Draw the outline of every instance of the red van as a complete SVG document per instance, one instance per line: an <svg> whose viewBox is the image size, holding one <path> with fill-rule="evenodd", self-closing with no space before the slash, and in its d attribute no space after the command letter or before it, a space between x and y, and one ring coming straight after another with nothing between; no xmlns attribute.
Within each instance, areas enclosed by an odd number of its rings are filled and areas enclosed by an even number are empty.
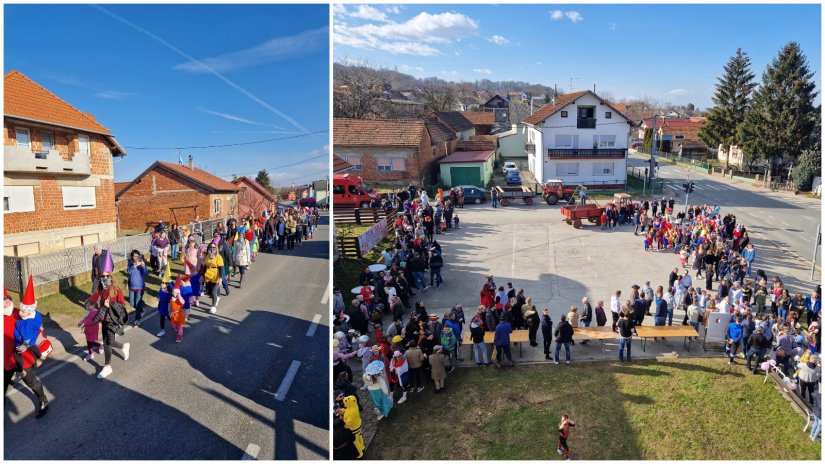
<svg viewBox="0 0 825 464"><path fill-rule="evenodd" d="M333 174L333 184L332 199L334 207L359 208L369 208L371 201L378 198L377 192L367 184L359 176L350 174Z"/></svg>

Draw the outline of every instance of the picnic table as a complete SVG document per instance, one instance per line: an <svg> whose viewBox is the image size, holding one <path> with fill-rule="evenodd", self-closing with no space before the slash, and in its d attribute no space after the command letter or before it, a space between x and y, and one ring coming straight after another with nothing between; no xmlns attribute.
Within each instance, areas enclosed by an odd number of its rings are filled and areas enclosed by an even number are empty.
<svg viewBox="0 0 825 464"><path fill-rule="evenodd" d="M599 340L602 351L604 354L606 351L604 347L604 340L618 338L618 334L612 330L612 326L603 326L599 327L580 327L574 328L574 338L581 340Z"/></svg>
<svg viewBox="0 0 825 464"><path fill-rule="evenodd" d="M523 329L514 330L510 335L510 340L512 344L518 345L519 349L519 356L522 357L522 343L529 343L529 330ZM484 343L492 345L494 342L495 332L491 331L487 331L484 335ZM471 334L468 330L464 332L463 339L463 344L470 346L471 352L472 354L472 339Z"/></svg>
<svg viewBox="0 0 825 464"><path fill-rule="evenodd" d="M663 338L676 337L684 337L684 345L690 352L690 342L693 337L698 337L699 335L695 329L691 326L636 326L635 330L642 341L643 352L646 348L646 339L659 337Z"/></svg>

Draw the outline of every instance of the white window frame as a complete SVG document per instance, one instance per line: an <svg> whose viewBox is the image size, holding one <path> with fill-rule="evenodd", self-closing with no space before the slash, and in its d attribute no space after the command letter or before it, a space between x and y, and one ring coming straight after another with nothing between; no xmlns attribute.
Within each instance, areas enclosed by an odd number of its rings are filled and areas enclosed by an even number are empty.
<svg viewBox="0 0 825 464"><path fill-rule="evenodd" d="M554 140L555 148L574 148L574 134L556 134ZM560 143L560 137L569 137L569 144L564 144Z"/></svg>
<svg viewBox="0 0 825 464"><path fill-rule="evenodd" d="M392 158L388 157L375 157L376 165L376 171L380 173L389 173L393 172L392 165Z"/></svg>
<svg viewBox="0 0 825 464"><path fill-rule="evenodd" d="M579 176L579 162L565 162L563 163L556 163L556 175L560 177L561 176ZM575 172L569 172L571 171L570 167L572 167L575 166ZM562 166L565 169L562 173Z"/></svg>
<svg viewBox="0 0 825 464"><path fill-rule="evenodd" d="M593 171L592 176L611 176L614 174L615 166L615 162L597 162L593 164ZM604 172L607 170L609 172Z"/></svg>
<svg viewBox="0 0 825 464"><path fill-rule="evenodd" d="M78 149L79 153L83 154L84 153L84 149L83 148L84 145L83 141L85 140L85 154L89 155L90 153L90 140L88 135L83 134L79 134L78 137L78 145L79 145Z"/></svg>
<svg viewBox="0 0 825 464"><path fill-rule="evenodd" d="M599 148L615 148L616 144L616 135L593 135L593 141L597 143Z"/></svg>
<svg viewBox="0 0 825 464"><path fill-rule="evenodd" d="M344 156L343 159L348 163L352 165L352 167L349 171L361 171L363 170L362 161L362 157L360 156ZM349 160L356 159L358 160L358 164L355 164Z"/></svg>
<svg viewBox="0 0 825 464"><path fill-rule="evenodd" d="M55 135L53 132L45 131L41 131L41 146L43 152L47 152L55 147ZM46 146L45 141L48 137L49 141L49 146L47 149Z"/></svg>
<svg viewBox="0 0 825 464"><path fill-rule="evenodd" d="M10 213L35 212L35 204L33 190L33 186L10 186L4 186L3 199L4 213Z"/></svg>
<svg viewBox="0 0 825 464"><path fill-rule="evenodd" d="M221 199L214 199L213 202L213 214L219 214L221 213L222 203Z"/></svg>
<svg viewBox="0 0 825 464"><path fill-rule="evenodd" d="M31 133L29 129L21 127L15 127L15 133L16 145L19 147L24 147L31 148ZM24 144L20 142L20 134L24 132L27 142Z"/></svg>
<svg viewBox="0 0 825 464"><path fill-rule="evenodd" d="M96 207L96 187L74 186L62 186L62 198L64 210L95 209Z"/></svg>

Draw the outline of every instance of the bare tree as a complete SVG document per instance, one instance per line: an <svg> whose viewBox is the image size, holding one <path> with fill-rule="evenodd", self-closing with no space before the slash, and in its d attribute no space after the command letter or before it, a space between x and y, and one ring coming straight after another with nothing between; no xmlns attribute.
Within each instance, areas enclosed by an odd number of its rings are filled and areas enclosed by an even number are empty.
<svg viewBox="0 0 825 464"><path fill-rule="evenodd" d="M335 78L335 86L333 94L333 113L335 117L361 119L372 118L383 115L376 114L373 101L381 97L387 83L380 75L367 68L359 67L337 67Z"/></svg>
<svg viewBox="0 0 825 464"><path fill-rule="evenodd" d="M453 89L449 87L441 87L439 88L430 88L424 89L424 95L422 101L424 107L427 112L431 112L450 111L454 109L457 100Z"/></svg>

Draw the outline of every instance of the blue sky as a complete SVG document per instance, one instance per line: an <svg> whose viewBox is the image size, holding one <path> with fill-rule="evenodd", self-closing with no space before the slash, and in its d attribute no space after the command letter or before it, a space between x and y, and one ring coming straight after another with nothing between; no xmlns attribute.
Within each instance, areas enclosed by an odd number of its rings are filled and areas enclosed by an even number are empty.
<svg viewBox="0 0 825 464"><path fill-rule="evenodd" d="M4 5L5 53L4 72L17 69L82 111L91 113L115 135L122 147L181 147L229 144L278 138L329 129L329 6L323 5L105 5L105 11L91 5ZM181 150L184 160L192 153L196 165L228 179L233 174L254 176L258 170L304 161L296 166L269 171L277 186L325 178L328 170L328 132L288 140L226 148ZM130 180L156 160L178 162L178 151L167 149L140 150L127 148L128 155L114 167L116 181Z"/></svg>
<svg viewBox="0 0 825 464"><path fill-rule="evenodd" d="M597 87L611 92L616 98L649 96L676 104L693 103L703 109L712 104L714 86L723 66L739 46L748 53L757 79L782 47L789 41L799 42L820 87L821 83L821 17L819 5L624 5L618 4L588 5L374 5L336 5L334 9L334 61L386 66L419 77L433 76L448 80L518 80L570 89L571 78L576 89Z"/></svg>

